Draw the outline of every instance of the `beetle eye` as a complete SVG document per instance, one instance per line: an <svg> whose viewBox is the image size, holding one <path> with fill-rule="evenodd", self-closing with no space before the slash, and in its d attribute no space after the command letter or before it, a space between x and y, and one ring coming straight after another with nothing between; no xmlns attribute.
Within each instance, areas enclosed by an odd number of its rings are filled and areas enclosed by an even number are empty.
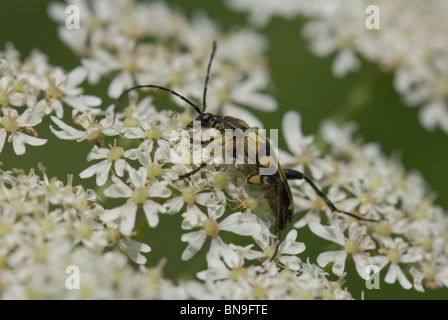
<svg viewBox="0 0 448 320"><path fill-rule="evenodd" d="M212 119L211 114L205 113L207 114L203 114L202 116L202 120L206 122L210 121L211 117Z"/></svg>

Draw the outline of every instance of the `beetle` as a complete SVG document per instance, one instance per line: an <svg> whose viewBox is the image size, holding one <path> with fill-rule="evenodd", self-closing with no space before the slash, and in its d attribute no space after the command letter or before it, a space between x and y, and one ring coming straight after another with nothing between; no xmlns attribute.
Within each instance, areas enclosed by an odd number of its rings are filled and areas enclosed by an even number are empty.
<svg viewBox="0 0 448 320"><path fill-rule="evenodd" d="M268 139L256 127L252 128L242 119L226 115L206 113L206 96L211 66L216 50L216 42L213 42L213 48L207 68L203 92L202 109L182 95L168 88L157 85L137 85L126 90L119 96L114 107L114 120L121 100L131 91L146 88L151 88L165 91L180 98L187 103L199 114L185 129L191 129L197 124L204 128L213 128L219 131L221 135L233 150L233 156L236 157L236 148L237 140L234 135L231 140L225 138L226 131L240 130L244 132L243 146L244 144L243 162L237 164L238 168L247 178L247 183L259 186L276 218L274 229L278 236L278 243L272 256L271 261L276 257L281 237L281 233L293 219L294 211L294 201L288 180L304 180L325 203L332 213L340 213L354 218L361 221L378 222L379 220L366 218L338 209L322 191L316 186L312 180L299 171L282 167L278 161ZM226 150L203 162L194 169L181 176L175 181L182 180L202 170L206 165L210 164L212 159L222 154ZM202 147L216 139L212 138L209 140L201 143ZM259 158L260 151L264 152Z"/></svg>

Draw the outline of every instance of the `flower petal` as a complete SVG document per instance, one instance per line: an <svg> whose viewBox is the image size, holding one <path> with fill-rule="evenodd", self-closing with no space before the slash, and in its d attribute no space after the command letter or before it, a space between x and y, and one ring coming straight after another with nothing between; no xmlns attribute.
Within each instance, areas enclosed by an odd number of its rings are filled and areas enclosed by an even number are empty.
<svg viewBox="0 0 448 320"><path fill-rule="evenodd" d="M384 279L386 283L392 284L396 282L396 280L398 280L400 284L404 289L408 289L412 288L412 283L408 280L403 272L400 267L396 264L391 264L387 273Z"/></svg>
<svg viewBox="0 0 448 320"><path fill-rule="evenodd" d="M140 253L142 252L146 253L151 251L151 248L147 245L143 243L136 241L133 240L129 238L126 238L119 241L118 244L121 249L125 251L125 252L131 260L138 264L144 264L147 262L147 258Z"/></svg>
<svg viewBox="0 0 448 320"><path fill-rule="evenodd" d="M127 72L122 72L114 78L110 84L108 88L108 93L109 97L114 98L118 98L121 93L125 90L133 85L133 81L131 75Z"/></svg>
<svg viewBox="0 0 448 320"><path fill-rule="evenodd" d="M137 205L132 202L129 202L122 206L121 207L123 211L121 215L120 231L123 235L127 236L131 235L134 228L136 218L137 206Z"/></svg>
<svg viewBox="0 0 448 320"><path fill-rule="evenodd" d="M102 186L106 183L111 166L111 162L107 160L104 160L100 162L91 166L84 170L79 174L80 177L84 179L92 176L96 174L97 175L96 182L98 186Z"/></svg>
<svg viewBox="0 0 448 320"><path fill-rule="evenodd" d="M287 235L282 243L280 244L279 249L280 250L282 254L288 254L295 255L300 253L304 251L306 248L304 243L295 241L297 237L297 230L292 229Z"/></svg>
<svg viewBox="0 0 448 320"><path fill-rule="evenodd" d="M2 152L6 139L7 135L6 131L2 128L0 128L0 152Z"/></svg>
<svg viewBox="0 0 448 320"><path fill-rule="evenodd" d="M250 236L258 233L261 229L260 225L256 222L250 222L242 218L243 214L240 212L232 214L219 223L220 230L229 231L241 235Z"/></svg>
<svg viewBox="0 0 448 320"><path fill-rule="evenodd" d="M183 252L181 258L182 260L186 261L192 258L201 248L205 242L206 238L204 231L199 231L192 232L182 235L181 240L181 241L190 243L187 247Z"/></svg>
<svg viewBox="0 0 448 320"><path fill-rule="evenodd" d="M338 224L334 224L330 226L325 226L321 225L319 221L314 220L310 220L312 221L309 221L308 225L311 231L315 234L324 239L343 245L345 244L345 238L343 233Z"/></svg>
<svg viewBox="0 0 448 320"><path fill-rule="evenodd" d="M342 276L344 272L347 255L347 252L344 250L339 250L337 251L332 251L324 252L319 255L317 259L317 263L322 267L325 267L328 263L333 262L334 264L332 268L333 273L338 276Z"/></svg>
<svg viewBox="0 0 448 320"><path fill-rule="evenodd" d="M65 87L71 88L76 87L84 81L87 76L87 71L85 67L81 66L79 66L72 70L67 76L66 82L65 83Z"/></svg>
<svg viewBox="0 0 448 320"><path fill-rule="evenodd" d="M147 200L143 205L143 209L145 213L146 218L150 227L155 227L157 226L159 222L159 218L158 213L162 213L166 212L166 209L161 205L151 200Z"/></svg>
<svg viewBox="0 0 448 320"><path fill-rule="evenodd" d="M112 176L112 178L113 184L104 189L104 193L107 197L116 198L128 198L132 196L132 194L133 190L126 184L120 179L114 176Z"/></svg>
<svg viewBox="0 0 448 320"><path fill-rule="evenodd" d="M299 142L303 137L301 126L301 115L296 111L288 111L283 117L282 121L283 135L289 150L291 152L295 155L300 155L302 152Z"/></svg>

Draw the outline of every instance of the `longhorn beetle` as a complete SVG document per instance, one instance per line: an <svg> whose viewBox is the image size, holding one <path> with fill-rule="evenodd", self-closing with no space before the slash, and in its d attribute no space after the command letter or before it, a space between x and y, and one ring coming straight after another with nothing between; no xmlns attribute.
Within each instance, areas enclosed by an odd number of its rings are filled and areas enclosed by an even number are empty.
<svg viewBox="0 0 448 320"><path fill-rule="evenodd" d="M274 230L278 235L278 242L271 260L273 260L277 255L281 237L281 233L292 220L294 212L294 204L292 194L287 179L293 179L304 180L326 204L333 213L337 212L354 218L361 221L378 222L379 220L361 217L355 214L338 209L327 197L313 182L313 181L300 172L295 170L282 168L275 155L275 153L271 153L270 142L259 132L258 128L252 128L244 121L235 117L218 114L206 113L206 96L211 66L216 50L216 42L213 42L213 47L207 69L204 86L202 108L200 108L188 99L176 92L168 88L156 85L137 85L126 90L119 96L114 107L114 121L121 100L131 91L144 88L152 88L169 92L187 103L199 114L196 119L186 126L185 129L190 129L196 124L200 124L202 128L212 128L216 129L224 136L227 130L241 130L245 132L250 132L245 136L244 145L244 163L238 164L238 168L247 176L247 183L259 185L270 207L275 215L276 219ZM187 173L181 176L175 181L182 180L198 172L211 162L210 160L201 163L198 167ZM257 156L260 148L262 148L267 152L261 157L254 158L249 155L248 150L253 150ZM262 170L272 166L276 169L274 173L263 174ZM209 144L213 139L201 143L201 145ZM235 141L233 141L233 148L235 148Z"/></svg>

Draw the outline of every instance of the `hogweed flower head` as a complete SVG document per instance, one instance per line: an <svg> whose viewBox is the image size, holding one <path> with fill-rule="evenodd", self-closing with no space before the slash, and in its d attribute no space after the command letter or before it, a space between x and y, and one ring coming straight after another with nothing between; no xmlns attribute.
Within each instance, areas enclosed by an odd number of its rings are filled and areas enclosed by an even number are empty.
<svg viewBox="0 0 448 320"><path fill-rule="evenodd" d="M279 152L280 162L311 172L313 180L341 210L381 222L366 222L330 212L312 189L301 183L290 182L296 212L294 222L281 240L274 231L275 216L267 205L262 190L248 186L246 176L233 164L205 164L199 172L183 179L178 178L197 167L190 161L193 150L189 139L173 139L173 133L181 130L192 120L188 112L165 111L167 102L157 96L130 95L128 104L114 117L113 106L100 109L97 98L83 94L78 85L85 80L92 85L107 76L112 77L107 94L113 98L134 84L155 83L170 87L192 98L201 99L204 70L198 66L208 59L210 45L215 38L222 39L210 80L209 113L221 112L236 115L254 125L260 122L243 106L268 111L276 110L277 102L267 91L269 76L264 59L266 40L253 30L242 30L223 33L204 15L190 19L161 2L147 4L130 1L93 1L91 6L80 0L86 24L71 38L61 28L60 37L76 53L82 55L82 66L68 73L50 65L44 55L37 52L20 64L17 52L11 46L2 54L1 95L0 143L8 135L21 155L23 142L37 141L23 136L23 128L36 126L49 114L53 123L49 130L59 139L91 143L84 169L69 176L67 183L48 177L42 165L40 175L33 170L0 170L0 294L2 298L23 298L256 299L351 299L353 295L338 281L330 281L332 274L343 278L348 263L354 263L361 280L367 279L369 267L386 268L385 283L399 282L406 289L413 287L419 291L447 285L447 219L444 210L434 204L422 177L417 172L408 172L397 162L385 156L377 144L357 144L353 138L353 126L339 127L329 121L323 122L321 132L328 145L328 153L322 154L314 143L314 137L302 135L299 114L293 111L285 115L283 136L300 139L300 146L288 139L288 150ZM205 257L206 269L191 275L190 280L177 284L163 276L163 267L170 262L163 259L154 267L146 267L154 245L144 237L160 227L161 218L169 220L174 214L180 218L169 227L179 231L183 249L180 258L188 263L194 257ZM335 243L337 249L320 253L313 264L306 249L308 239L301 239L303 226L308 226L315 236ZM80 269L83 279L80 290L68 290L66 270ZM50 5L49 14L60 23L64 7L60 3ZM72 184L76 176L95 185L94 190ZM73 108L71 122L62 112L65 104ZM272 260L278 242L278 255ZM331 261L332 267L324 270Z"/></svg>
<svg viewBox="0 0 448 320"><path fill-rule="evenodd" d="M425 129L432 131L439 128L448 134L448 107L447 103L448 91L448 64L446 60L448 44L445 35L448 28L448 4L443 1L433 0L423 3L417 0L409 1L402 0L396 1L381 0L370 4L354 0L345 0L336 2L296 0L281 0L276 2L253 0L225 0L226 5L232 10L246 13L251 24L257 27L263 27L275 16L287 19L302 17L307 19L301 31L312 53L320 57L334 55L332 70L335 77L342 77L351 72L358 72L361 68L361 59L377 64L381 70L392 73L394 89L400 94L407 106L419 106L419 121ZM371 4L375 7L374 28L370 27Z"/></svg>

